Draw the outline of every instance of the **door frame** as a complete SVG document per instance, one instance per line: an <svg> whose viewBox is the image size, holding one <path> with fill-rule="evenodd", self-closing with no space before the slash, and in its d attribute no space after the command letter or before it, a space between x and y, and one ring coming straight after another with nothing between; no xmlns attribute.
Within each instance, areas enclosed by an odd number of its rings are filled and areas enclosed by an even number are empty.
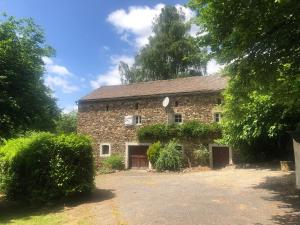
<svg viewBox="0 0 300 225"><path fill-rule="evenodd" d="M213 168L214 168L213 165L214 167L213 162L213 150L212 152L213 147L225 147L229 148L229 165L232 165L233 164L232 157L232 149L231 147L227 145L215 144L209 144L209 155L210 167Z"/></svg>
<svg viewBox="0 0 300 225"><path fill-rule="evenodd" d="M152 143L147 143L131 142L126 142L125 145L126 146L125 151L125 169L129 169L129 147L132 146L150 146L151 144ZM152 167L150 162L149 160L148 168L151 169Z"/></svg>

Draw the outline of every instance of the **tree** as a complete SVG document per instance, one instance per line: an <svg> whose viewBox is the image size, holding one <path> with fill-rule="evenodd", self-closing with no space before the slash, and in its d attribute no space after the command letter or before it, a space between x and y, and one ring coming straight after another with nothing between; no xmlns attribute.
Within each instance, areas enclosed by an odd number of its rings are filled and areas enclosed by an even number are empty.
<svg viewBox="0 0 300 225"><path fill-rule="evenodd" d="M299 120L300 108L300 62L300 3L296 0L253 1L227 0L190 0L189 4L197 13L197 21L204 34L201 38L203 43L210 47L212 56L216 58L220 63L227 65L227 74L230 78L229 86L225 94L224 136L227 143L236 146L246 146L253 150L257 143L277 143L279 137L288 130L293 129Z"/></svg>
<svg viewBox="0 0 300 225"><path fill-rule="evenodd" d="M0 112L0 137L8 138L21 131L28 130L50 130L55 128L54 119L60 114L55 100L51 95L50 90L45 86L43 81L44 65L42 59L43 56L50 56L53 50L45 44L44 35L40 28L30 19L24 19L18 20L12 17L3 16L0 20Z"/></svg>
<svg viewBox="0 0 300 225"><path fill-rule="evenodd" d="M73 111L69 113L62 113L59 118L56 122L56 132L59 133L76 133L77 129L77 112Z"/></svg>
<svg viewBox="0 0 300 225"><path fill-rule="evenodd" d="M153 36L149 36L149 43L136 55L133 67L131 69L125 62L120 62L119 69L122 75L121 81L124 83L132 83L142 81L171 79L179 77L198 75L206 74L206 65L209 59L206 49L199 45L199 41L189 35L190 23L185 23L185 17L183 12L179 11L174 6L167 6L161 10L161 13L154 22L153 27Z"/></svg>

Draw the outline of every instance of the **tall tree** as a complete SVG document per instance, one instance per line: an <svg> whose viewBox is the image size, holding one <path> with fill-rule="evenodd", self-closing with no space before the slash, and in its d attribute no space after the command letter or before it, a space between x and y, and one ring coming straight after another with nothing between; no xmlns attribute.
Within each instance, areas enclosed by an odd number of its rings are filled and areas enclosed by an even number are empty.
<svg viewBox="0 0 300 225"><path fill-rule="evenodd" d="M154 22L153 27L153 36L149 36L149 43L139 52L135 58L135 63L131 69L126 63L121 62L119 69L122 75L121 79L123 83L132 83L141 81L173 79L174 78L186 76L201 75L206 74L206 65L209 59L206 49L199 45L197 40L190 36L189 32L190 28L190 23L186 23L184 13L172 6L167 6L161 10L161 13Z"/></svg>
<svg viewBox="0 0 300 225"><path fill-rule="evenodd" d="M224 119L225 137L229 143L236 146L247 145L251 147L262 140L276 141L281 134L288 130L293 129L300 120L300 74L300 2L296 0L272 0L268 1L256 0L190 0L189 5L198 13L197 20L205 35L201 37L203 42L211 48L211 53L221 63L226 64L230 81L229 87L225 95L225 115Z"/></svg>
<svg viewBox="0 0 300 225"><path fill-rule="evenodd" d="M76 133L77 131L77 112L75 111L71 111L73 112L66 113L62 113L59 118L60 119L56 120L56 132L59 133Z"/></svg>
<svg viewBox="0 0 300 225"><path fill-rule="evenodd" d="M44 65L42 60L42 56L49 56L53 51L45 44L43 32L31 19L25 19L17 20L12 17L3 16L0 20L0 111L0 137L9 137L23 130L52 130L55 126L54 119L59 115L59 111L56 105L56 101L51 95L50 90L45 86L43 81Z"/></svg>

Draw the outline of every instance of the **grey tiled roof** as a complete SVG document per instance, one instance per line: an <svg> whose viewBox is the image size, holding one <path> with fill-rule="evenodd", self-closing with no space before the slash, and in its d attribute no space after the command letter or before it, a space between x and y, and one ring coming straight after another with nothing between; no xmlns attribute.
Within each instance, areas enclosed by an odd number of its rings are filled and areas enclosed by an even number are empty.
<svg viewBox="0 0 300 225"><path fill-rule="evenodd" d="M211 75L209 76L196 76L184 78L180 78L169 80L163 80L144 82L125 85L121 85L103 86L95 90L86 96L80 99L80 101L99 100L111 99L120 98L127 98L147 96L161 95L168 94L189 93L196 92L216 92L224 90L227 84L227 78L223 76L217 75Z"/></svg>

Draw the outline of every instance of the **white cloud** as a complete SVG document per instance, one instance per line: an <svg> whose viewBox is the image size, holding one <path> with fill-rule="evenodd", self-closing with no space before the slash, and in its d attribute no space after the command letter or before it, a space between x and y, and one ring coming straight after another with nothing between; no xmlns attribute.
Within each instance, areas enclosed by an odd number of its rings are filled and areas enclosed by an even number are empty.
<svg viewBox="0 0 300 225"><path fill-rule="evenodd" d="M128 11L121 9L115 11L109 14L107 18L107 21L117 28L118 33L121 35L122 40L129 40L129 37L133 37L134 41L134 45L139 48L143 46L148 43L148 38L152 33L152 28L153 20L161 11L165 4L158 4L152 8L145 6L133 6L128 8Z"/></svg>
<svg viewBox="0 0 300 225"><path fill-rule="evenodd" d="M96 79L91 81L90 82L91 87L94 89L104 85L116 85L121 83L119 70L118 67L120 62L122 61L128 64L129 66L133 65L134 62L134 58L126 55L114 55L116 56L112 56L110 60L111 62L111 66L110 66L108 71L102 74L98 75Z"/></svg>
<svg viewBox="0 0 300 225"><path fill-rule="evenodd" d="M216 60L213 59L209 61L207 65L207 73L209 74L213 74L221 71L224 67L224 66L217 63Z"/></svg>
<svg viewBox="0 0 300 225"><path fill-rule="evenodd" d="M42 57L42 59L45 64L45 66L47 73L55 74L65 76L69 76L73 74L65 67L60 65L55 64L51 58L47 57Z"/></svg>
<svg viewBox="0 0 300 225"><path fill-rule="evenodd" d="M57 87L61 88L63 93L72 93L77 91L80 89L77 86L73 85L70 84L69 81L61 77L57 76L46 75L45 83L50 89L55 90L56 86Z"/></svg>
<svg viewBox="0 0 300 225"><path fill-rule="evenodd" d="M75 103L75 105L69 105L65 107L62 109L63 113L67 114L68 113L75 111L76 113L78 111L78 107Z"/></svg>
<svg viewBox="0 0 300 225"><path fill-rule="evenodd" d="M154 19L161 13L161 10L165 5L161 3L156 5L152 8L148 6L133 6L129 7L127 11L124 9L120 9L113 12L108 15L107 20L110 23L116 28L120 36L121 40L125 41L133 45L138 49L144 46L148 43L148 38L153 35L152 31L152 27ZM183 12L185 16L186 21L190 21L195 15L195 14L192 10L181 5L178 4L174 6ZM199 29L196 25L192 25L190 33L195 36Z"/></svg>

